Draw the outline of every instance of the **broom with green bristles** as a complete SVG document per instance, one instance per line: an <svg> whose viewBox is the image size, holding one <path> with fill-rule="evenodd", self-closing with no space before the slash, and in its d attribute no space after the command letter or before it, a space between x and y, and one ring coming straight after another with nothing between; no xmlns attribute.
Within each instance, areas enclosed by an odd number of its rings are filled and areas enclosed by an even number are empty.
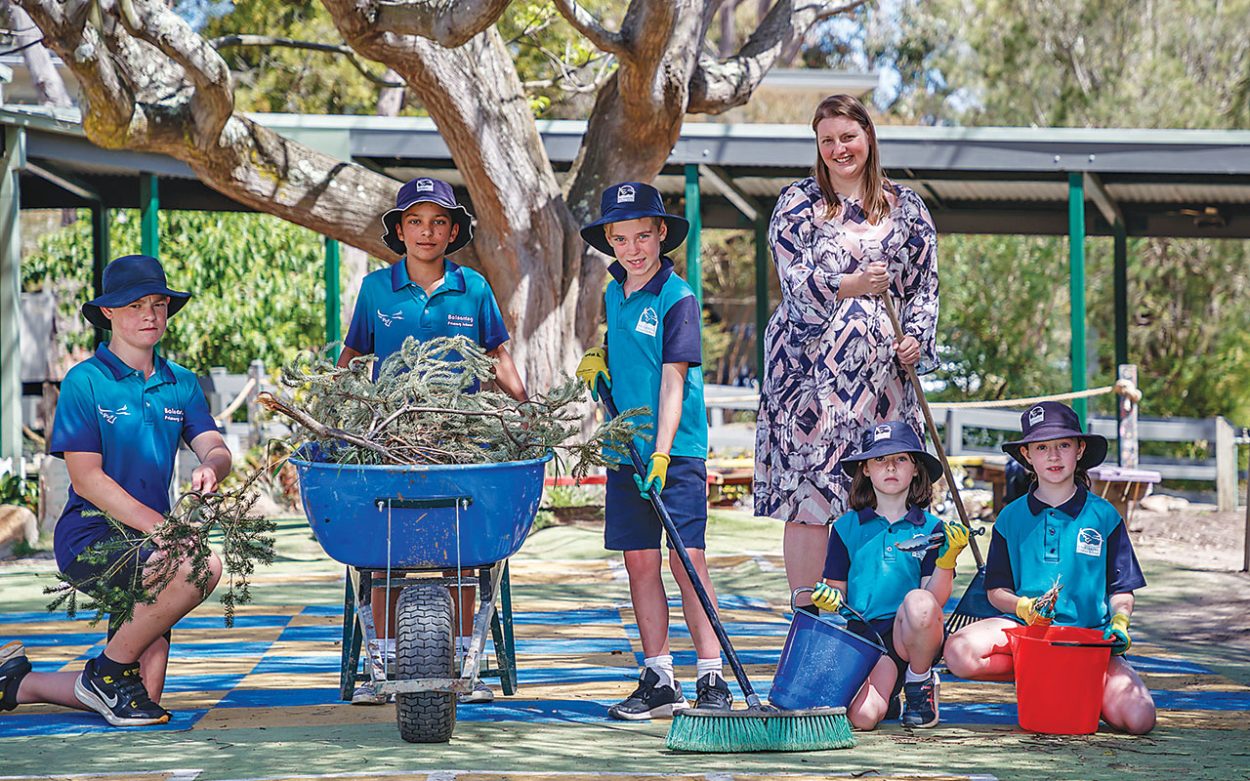
<svg viewBox="0 0 1250 781"><path fill-rule="evenodd" d="M675 713L666 741L668 749L680 751L723 753L766 751L806 751L854 747L855 741L844 708L826 708L811 710L785 711L763 704L749 681L709 597L656 487L650 486L648 497L682 563L684 569L712 626L745 697L747 709L721 711L685 709ZM597 382L597 391L610 419L619 414L606 383L600 377ZM646 466L632 441L629 445L629 455L639 477L646 476Z"/></svg>

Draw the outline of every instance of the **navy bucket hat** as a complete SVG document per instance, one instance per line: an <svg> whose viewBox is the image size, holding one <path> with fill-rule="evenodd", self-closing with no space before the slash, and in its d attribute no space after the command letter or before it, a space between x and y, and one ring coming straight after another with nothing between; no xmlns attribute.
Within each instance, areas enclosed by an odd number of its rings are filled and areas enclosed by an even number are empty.
<svg viewBox="0 0 1250 781"><path fill-rule="evenodd" d="M860 453L842 458L841 467L848 476L854 476L856 464L879 457L901 453L910 453L922 463L931 480L936 482L942 475L941 464L936 457L926 451L920 439L910 425L900 421L890 421L875 425L865 432L861 442Z"/></svg>
<svg viewBox="0 0 1250 781"><path fill-rule="evenodd" d="M1107 440L1100 435L1083 433L1078 416L1071 408L1059 402L1047 401L1035 405L1021 415L1022 439L1002 444L1002 449L1029 470L1034 471L1032 466L1022 456L1022 448L1029 443L1067 438L1075 438L1085 443L1085 450L1077 464L1078 468L1087 469L1102 463L1106 456L1108 448Z"/></svg>
<svg viewBox="0 0 1250 781"><path fill-rule="evenodd" d="M468 245L473 235L472 225L473 218L466 208L458 203L451 185L440 179L421 177L412 180L401 186L396 198L396 207L384 213L382 220L385 229L382 238L389 248L401 255L406 254L406 247L397 234L397 227L404 212L413 205L422 202L430 202L447 209L453 222L459 228L456 238L449 243L445 253L449 255Z"/></svg>
<svg viewBox="0 0 1250 781"><path fill-rule="evenodd" d="M687 236L690 224L683 218L666 212L659 190L649 185L637 182L626 182L611 186L604 191L601 198L601 215L599 219L581 228L581 237L596 249L612 258L616 255L608 242L604 229L607 224L649 217L659 217L666 225L666 235L660 249L662 254L666 254L680 246Z"/></svg>
<svg viewBox="0 0 1250 781"><path fill-rule="evenodd" d="M101 311L102 307L113 308L127 305L148 295L161 294L169 296L168 316L172 318L191 298L192 293L172 290L168 287L166 277L160 262L155 258L144 255L130 255L115 259L104 268L102 280L103 294L81 306L81 312L92 325L105 330L111 330L111 320Z"/></svg>

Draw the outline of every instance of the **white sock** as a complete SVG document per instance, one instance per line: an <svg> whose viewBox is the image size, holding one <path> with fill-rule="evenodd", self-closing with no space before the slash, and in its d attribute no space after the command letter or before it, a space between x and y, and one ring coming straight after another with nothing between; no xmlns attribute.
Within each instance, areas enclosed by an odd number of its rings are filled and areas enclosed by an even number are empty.
<svg viewBox="0 0 1250 781"><path fill-rule="evenodd" d="M905 683L914 683L926 680L931 675L931 668L922 673L914 673L909 665L905 673Z"/></svg>
<svg viewBox="0 0 1250 781"><path fill-rule="evenodd" d="M672 654L644 658L644 667L654 670L660 678L659 684L675 688L674 677L674 662Z"/></svg>
<svg viewBox="0 0 1250 781"><path fill-rule="evenodd" d="M723 678L723 666L721 656L706 659L702 658L697 658L697 668L696 679L701 679L706 675L710 673L715 673L717 677Z"/></svg>

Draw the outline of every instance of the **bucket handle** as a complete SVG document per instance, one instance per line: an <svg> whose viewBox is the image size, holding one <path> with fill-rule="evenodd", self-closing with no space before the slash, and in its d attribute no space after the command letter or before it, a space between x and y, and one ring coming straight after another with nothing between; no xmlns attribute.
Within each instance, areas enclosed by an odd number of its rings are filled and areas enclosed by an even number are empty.
<svg viewBox="0 0 1250 781"><path fill-rule="evenodd" d="M1046 641L1052 646L1057 647L1080 648L1113 648L1116 644L1112 642L1101 643L1095 642L1059 641Z"/></svg>
<svg viewBox="0 0 1250 781"><path fill-rule="evenodd" d="M877 643L881 648L885 649L886 645L884 639L862 615L848 604L844 601L838 612L846 611L866 626L871 633L876 637ZM799 594L804 593L810 593L814 592L814 588L808 587L803 587L792 590L790 602L792 612L796 612L798 608L796 604L796 599Z"/></svg>

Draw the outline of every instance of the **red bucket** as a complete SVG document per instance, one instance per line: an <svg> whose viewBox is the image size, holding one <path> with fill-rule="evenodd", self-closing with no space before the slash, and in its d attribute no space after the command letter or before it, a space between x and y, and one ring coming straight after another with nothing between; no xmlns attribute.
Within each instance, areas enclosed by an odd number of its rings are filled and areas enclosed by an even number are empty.
<svg viewBox="0 0 1250 781"><path fill-rule="evenodd" d="M1102 631L1078 627L1012 627L1006 630L1013 653L1019 724L1022 729L1034 732L1065 735L1094 734L1098 728L1111 644L1104 639Z"/></svg>

